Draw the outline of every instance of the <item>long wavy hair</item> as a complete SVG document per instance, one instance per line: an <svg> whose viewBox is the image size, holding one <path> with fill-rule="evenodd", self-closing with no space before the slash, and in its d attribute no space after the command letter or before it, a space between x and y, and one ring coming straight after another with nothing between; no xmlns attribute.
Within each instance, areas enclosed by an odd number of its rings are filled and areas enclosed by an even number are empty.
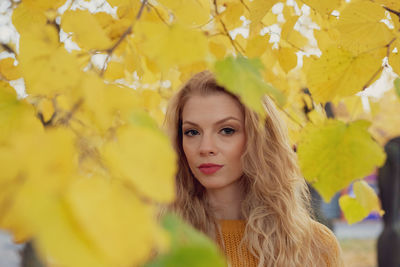
<svg viewBox="0 0 400 267"><path fill-rule="evenodd" d="M337 258L322 239L315 237L323 235L330 236L329 231L312 219L308 187L298 168L296 155L289 144L287 130L278 112L270 98L264 97L263 102L267 115L264 122L260 124L260 116L255 112L242 104L239 97L217 84L214 75L209 71L203 71L193 76L170 100L164 124L178 156L178 170L176 176L176 200L168 208L196 228L215 240L220 229L207 198L206 190L195 178L190 169L182 147L182 111L185 104L190 97L194 95L206 96L218 93L225 93L236 99L240 104L244 113L244 123L247 142L245 151L242 156L243 174L240 181L245 194L241 207L242 215L246 222L246 226L243 238L240 245L245 245L250 253L258 260L258 266L288 266L340 266Z"/></svg>

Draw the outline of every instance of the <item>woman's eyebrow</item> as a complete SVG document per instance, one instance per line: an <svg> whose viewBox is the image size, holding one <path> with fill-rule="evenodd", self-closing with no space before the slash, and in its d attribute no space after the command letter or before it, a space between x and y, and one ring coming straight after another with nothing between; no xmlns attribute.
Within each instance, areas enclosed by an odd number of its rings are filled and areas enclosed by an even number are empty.
<svg viewBox="0 0 400 267"><path fill-rule="evenodd" d="M219 124L231 119L236 120L240 122L240 120L232 116L230 116L213 123L216 124L214 125ZM197 126L199 125L195 123L190 121L185 120L183 123L184 124L191 124Z"/></svg>

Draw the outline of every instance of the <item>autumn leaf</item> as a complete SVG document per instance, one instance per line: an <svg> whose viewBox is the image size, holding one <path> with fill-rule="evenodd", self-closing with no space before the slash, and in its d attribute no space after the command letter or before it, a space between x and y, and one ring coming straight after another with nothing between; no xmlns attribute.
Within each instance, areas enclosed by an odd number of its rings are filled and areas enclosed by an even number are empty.
<svg viewBox="0 0 400 267"><path fill-rule="evenodd" d="M312 8L323 15L329 15L331 14L333 10L337 10L340 6L342 2L342 0L325 1L313 0L302 0L302 2L303 2Z"/></svg>
<svg viewBox="0 0 400 267"><path fill-rule="evenodd" d="M106 143L102 149L102 154L108 167L109 167L114 176L127 182L141 195L144 197L152 199L162 203L171 202L174 198L174 189L173 185L175 170L175 154L167 137L159 130L152 127L147 127L144 125L155 125L149 123L143 124L144 118L140 120L135 115L135 122L139 121L141 125L127 125L117 130L116 139Z"/></svg>
<svg viewBox="0 0 400 267"><path fill-rule="evenodd" d="M251 22L250 25L250 37L259 33L259 30L262 28L260 24L263 18L268 12L278 1L279 0L255 0L249 3L249 14L250 12L249 18Z"/></svg>
<svg viewBox="0 0 400 267"><path fill-rule="evenodd" d="M93 14L88 11L84 10L76 10L74 11L67 11L62 15L61 25L64 31L68 33L71 32L74 39L82 48L90 50L92 49L99 50L104 50L112 46L112 42L103 30Z"/></svg>
<svg viewBox="0 0 400 267"><path fill-rule="evenodd" d="M370 1L355 1L346 5L345 9L341 12L337 26L340 33L339 43L343 46L343 48L357 54L387 45L394 37L391 31L381 20L385 18L385 10L381 6Z"/></svg>
<svg viewBox="0 0 400 267"><path fill-rule="evenodd" d="M4 77L5 79L10 80L14 80L20 78L20 74L17 66L14 65L14 59L12 58L5 58L1 60L0 61L0 75Z"/></svg>
<svg viewBox="0 0 400 267"><path fill-rule="evenodd" d="M16 133L21 132L32 133L41 131L43 128L39 120L35 116L35 112L33 107L25 100L18 100L17 95L14 89L7 83L0 81L0 145L7 143L7 140L11 137Z"/></svg>
<svg viewBox="0 0 400 267"><path fill-rule="evenodd" d="M238 58L228 57L223 60L216 62L214 67L217 81L220 84L224 86L230 91L240 96L244 104L258 112L260 114L264 114L264 109L262 105L262 97L267 94L275 98L277 102L281 105L284 103L284 97L281 92L264 81L261 76L260 71L263 67L259 59L247 59L241 56L237 57Z"/></svg>
<svg viewBox="0 0 400 267"><path fill-rule="evenodd" d="M152 60L154 60L158 66L162 71L166 71L167 69L177 65L187 65L204 59L207 53L207 39L200 31L188 28L185 26L179 24L175 24L169 27L161 23L145 22L139 22L135 26L134 30L137 35L137 39L135 41L144 54Z"/></svg>
<svg viewBox="0 0 400 267"><path fill-rule="evenodd" d="M355 196L355 198L351 197L348 195L341 196L339 199L339 205L341 208L348 223L351 224L356 223L360 221L369 215L372 211L378 212L381 217L384 213L380 206L380 202L378 197L372 188L364 181L358 181L353 184L353 188Z"/></svg>
<svg viewBox="0 0 400 267"><path fill-rule="evenodd" d="M299 162L302 172L306 179L320 194L326 202L329 202L336 192L346 187L352 181L356 179L362 178L372 172L374 168L383 164L385 159L385 155L382 149L378 144L374 142L367 130L370 123L364 120L359 120L348 124L335 120L327 120L323 125L315 125L309 124L303 131L301 140L298 146L298 152Z"/></svg>
<svg viewBox="0 0 400 267"><path fill-rule="evenodd" d="M356 55L351 52L335 46L334 45L322 52L322 57L315 59L308 59L311 61L306 74L308 86L313 98L317 102L324 102L331 101L338 98L352 95L366 87L380 69L382 64L382 60L386 53L386 49L384 48L374 50Z"/></svg>
<svg viewBox="0 0 400 267"><path fill-rule="evenodd" d="M211 8L210 1L206 0L159 0L158 2L168 8L172 11L177 22L183 24L190 26L197 26L205 24L210 20L210 14Z"/></svg>

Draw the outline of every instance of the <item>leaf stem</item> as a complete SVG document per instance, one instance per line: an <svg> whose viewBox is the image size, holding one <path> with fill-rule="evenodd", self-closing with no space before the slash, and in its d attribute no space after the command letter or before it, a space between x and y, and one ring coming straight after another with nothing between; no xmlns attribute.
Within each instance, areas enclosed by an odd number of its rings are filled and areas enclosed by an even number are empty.
<svg viewBox="0 0 400 267"><path fill-rule="evenodd" d="M104 73L106 68L106 64L114 51L128 35L132 33L132 29L134 25L134 23L128 27L115 44L110 48L106 50L105 50L108 55L108 56L103 65L102 69L100 73L100 76L103 76ZM145 6L147 2L147 0L143 0L139 10L136 16L136 20L135 21L139 20L141 16Z"/></svg>
<svg viewBox="0 0 400 267"><path fill-rule="evenodd" d="M366 83L363 87L362 90L363 91L369 86L370 86L372 82L377 76L384 68L384 66L380 66L379 68ZM387 47L387 51L386 55L389 59L390 51L390 47L392 43L397 39L395 38L394 38L384 47Z"/></svg>
<svg viewBox="0 0 400 267"><path fill-rule="evenodd" d="M391 13L392 13L399 17L400 20L400 12L398 11L396 11L387 7L384 7L384 9L385 9Z"/></svg>
<svg viewBox="0 0 400 267"><path fill-rule="evenodd" d="M219 17L219 20L224 30L225 34L229 39L232 45L238 54L239 53L244 54L244 50L240 45L240 44L235 43L235 42L230 35L224 22ZM218 18L220 14L218 10L217 0L213 0L213 5L214 3L215 11Z"/></svg>

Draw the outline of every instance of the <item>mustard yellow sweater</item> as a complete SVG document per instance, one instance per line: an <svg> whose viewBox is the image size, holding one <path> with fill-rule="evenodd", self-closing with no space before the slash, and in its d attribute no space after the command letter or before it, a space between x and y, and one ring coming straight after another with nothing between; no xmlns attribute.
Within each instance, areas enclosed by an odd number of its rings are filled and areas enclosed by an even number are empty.
<svg viewBox="0 0 400 267"><path fill-rule="evenodd" d="M219 224L220 224L225 247L223 248L220 235L217 236L218 244L224 252L225 256L232 267L256 267L258 262L256 258L245 248L238 250L239 244L244 234L246 224L244 220L219 220ZM334 234L325 226L315 221L315 238L319 238L329 251L333 252L333 255L336 255L337 259L333 260L337 263L333 263L327 258L325 259L326 263L326 267L338 267L343 265L340 246Z"/></svg>

